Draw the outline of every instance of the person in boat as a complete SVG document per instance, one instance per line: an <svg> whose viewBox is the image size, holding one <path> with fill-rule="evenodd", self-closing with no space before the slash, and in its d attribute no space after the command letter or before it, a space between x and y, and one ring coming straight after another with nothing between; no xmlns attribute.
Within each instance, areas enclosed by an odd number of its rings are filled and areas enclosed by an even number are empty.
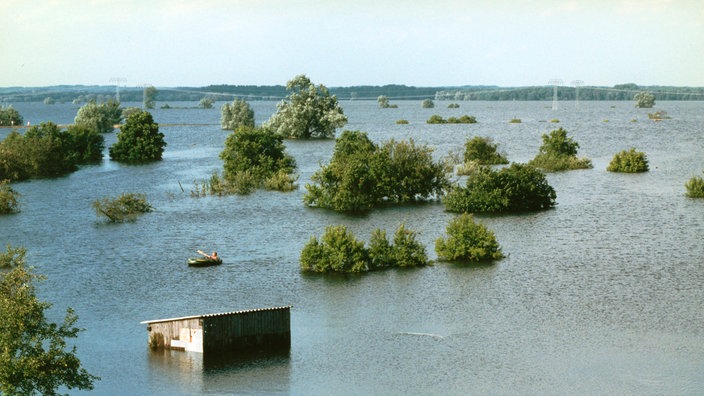
<svg viewBox="0 0 704 396"><path fill-rule="evenodd" d="M204 256L206 258L214 261L218 261L219 259L217 252L215 251L210 255L202 251L198 250L197 252Z"/></svg>

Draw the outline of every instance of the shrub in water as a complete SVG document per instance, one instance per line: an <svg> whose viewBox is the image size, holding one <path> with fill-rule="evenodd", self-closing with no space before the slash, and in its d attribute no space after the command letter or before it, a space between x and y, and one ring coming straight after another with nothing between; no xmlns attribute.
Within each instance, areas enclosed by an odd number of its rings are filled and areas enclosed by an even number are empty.
<svg viewBox="0 0 704 396"><path fill-rule="evenodd" d="M695 176L685 183L686 191L687 189L686 196L692 198L704 198L704 178L697 176Z"/></svg>
<svg viewBox="0 0 704 396"><path fill-rule="evenodd" d="M584 158L577 158L577 152L579 144L570 137L567 137L567 131L562 128L549 132L549 134L542 134L543 143L540 148L538 155L527 164L546 171L557 171L579 169L587 169L592 167L591 160Z"/></svg>
<svg viewBox="0 0 704 396"><path fill-rule="evenodd" d="M447 238L441 237L436 240L435 249L440 259L448 261L480 262L496 260L504 257L502 252L493 232L489 230L482 224L475 223L472 215L465 213L449 222L447 229Z"/></svg>
<svg viewBox="0 0 704 396"><path fill-rule="evenodd" d="M465 145L464 158L465 163L469 161L476 161L478 164L485 165L508 164L509 162L505 155L497 152L497 144L494 144L491 138L475 136L471 139L466 141Z"/></svg>
<svg viewBox="0 0 704 396"><path fill-rule="evenodd" d="M94 201L92 205L98 217L104 217L111 222L117 222L134 221L139 215L152 211L153 207L147 202L145 194L128 193L124 193L116 198L106 198Z"/></svg>
<svg viewBox="0 0 704 396"><path fill-rule="evenodd" d="M486 167L481 168L467 179L466 187L454 186L443 199L447 211L462 213L491 212L521 212L545 209L555 206L556 193L554 189L548 184L544 174L530 165L513 163L508 167L497 171Z"/></svg>
<svg viewBox="0 0 704 396"><path fill-rule="evenodd" d="M645 153L636 151L634 147L627 151L624 150L616 154L608 166L606 171L614 172L633 173L646 172L649 170L647 157Z"/></svg>
<svg viewBox="0 0 704 396"><path fill-rule="evenodd" d="M0 214L5 214L14 213L19 211L19 198L20 194L9 185L9 180L2 180L0 183Z"/></svg>

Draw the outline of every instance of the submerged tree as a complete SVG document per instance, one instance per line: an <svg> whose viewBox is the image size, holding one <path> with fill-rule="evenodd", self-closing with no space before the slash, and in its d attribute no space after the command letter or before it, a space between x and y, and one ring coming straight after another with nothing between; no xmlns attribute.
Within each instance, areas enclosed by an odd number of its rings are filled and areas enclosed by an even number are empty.
<svg viewBox="0 0 704 396"><path fill-rule="evenodd" d="M14 213L19 211L19 201L20 193L13 189L9 184L9 180L0 180L0 214L7 214Z"/></svg>
<svg viewBox="0 0 704 396"><path fill-rule="evenodd" d="M10 105L7 106L3 105L0 108L0 126L19 126L23 124L23 119L19 112Z"/></svg>
<svg viewBox="0 0 704 396"><path fill-rule="evenodd" d="M640 92L635 94L633 98L635 102L635 107L640 108L652 108L655 104L655 97L652 93L646 92Z"/></svg>
<svg viewBox="0 0 704 396"><path fill-rule="evenodd" d="M508 164L509 162L504 154L502 154L497 151L498 145L494 143L491 138L475 136L471 139L467 140L465 144L464 158L464 162L474 161L481 165L489 165Z"/></svg>
<svg viewBox="0 0 704 396"><path fill-rule="evenodd" d="M528 162L528 164L548 172L579 169L587 169L592 167L592 161L587 158L578 158L577 155L579 144L570 137L567 136L567 130L560 128L547 134L543 134L542 137L543 142L536 157Z"/></svg>
<svg viewBox="0 0 704 396"><path fill-rule="evenodd" d="M164 134L159 131L158 124L154 122L151 113L144 111L136 111L129 115L125 123L117 134L117 140L109 149L110 158L117 161L132 162L143 162L161 160L164 148L167 144L164 140Z"/></svg>
<svg viewBox="0 0 704 396"><path fill-rule="evenodd" d="M124 193L116 198L111 198L107 197L93 202L92 206L95 211L97 216L106 218L110 222L121 222L134 221L139 215L153 211L153 208L146 198L146 194L128 193Z"/></svg>
<svg viewBox="0 0 704 396"><path fill-rule="evenodd" d="M267 122L265 126L288 138L334 138L335 130L347 124L347 119L335 96L330 94L327 88L321 84L316 87L306 75L299 75L287 83L288 98L277 105L277 111Z"/></svg>
<svg viewBox="0 0 704 396"><path fill-rule="evenodd" d="M231 103L225 103L221 108L221 128L227 130L235 130L241 127L249 127L253 128L255 124L254 112L250 106L249 103L244 100L236 99Z"/></svg>
<svg viewBox="0 0 704 396"><path fill-rule="evenodd" d="M647 157L645 153L637 151L632 147L629 151L624 150L616 154L611 161L606 170L611 172L634 173L646 172L649 170Z"/></svg>
<svg viewBox="0 0 704 396"><path fill-rule="evenodd" d="M105 103L98 104L93 101L82 106L78 111L74 121L75 125L86 127L99 133L108 133L114 131L114 126L121 123L122 119L122 109L119 102L109 101Z"/></svg>
<svg viewBox="0 0 704 396"><path fill-rule="evenodd" d="M437 239L435 245L435 250L441 260L451 261L479 262L496 260L504 257L494 233L486 228L483 224L475 222L473 216L467 213L461 215L451 220L446 229L447 237L442 237Z"/></svg>
<svg viewBox="0 0 704 396"><path fill-rule="evenodd" d="M365 133L358 131L345 131L337 140L331 161L313 174L311 178L312 183L305 186L308 191L304 197L304 201L307 205L347 212L361 212L385 202L398 204L425 200L442 195L449 184L446 173L447 169L444 164L433 162L432 149L423 145L416 145L413 140L397 142L393 139L378 146L372 142Z"/></svg>
<svg viewBox="0 0 704 396"><path fill-rule="evenodd" d="M555 205L556 194L554 189L549 185L543 173L529 165L513 163L508 167L497 171L487 167L481 167L468 178L465 187L457 185L452 188L444 198L443 201L448 211L460 213L497 212L522 212L540 210L550 208Z"/></svg>
<svg viewBox="0 0 704 396"><path fill-rule="evenodd" d="M695 176L688 180L685 184L686 192L686 196L692 198L704 198L704 178L699 176Z"/></svg>
<svg viewBox="0 0 704 396"><path fill-rule="evenodd" d="M0 340L0 394L13 395L29 395L39 393L46 395L55 395L60 387L71 389L92 390L94 381L101 379L87 372L76 355L76 346L69 347L67 340L77 337L82 329L75 327L78 317L69 307L62 324L52 323L47 320L45 312L51 307L50 303L38 300L34 283L43 279L24 264L24 256L26 252L23 248L13 248L8 245L6 253L0 254L0 267L10 267L10 271L0 271Z"/></svg>

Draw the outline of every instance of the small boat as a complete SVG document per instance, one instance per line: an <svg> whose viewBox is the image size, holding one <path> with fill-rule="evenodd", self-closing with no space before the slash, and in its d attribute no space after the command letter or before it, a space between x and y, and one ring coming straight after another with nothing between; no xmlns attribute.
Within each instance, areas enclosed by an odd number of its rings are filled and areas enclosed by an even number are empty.
<svg viewBox="0 0 704 396"><path fill-rule="evenodd" d="M200 258L189 258L187 262L189 266L198 267L202 267L218 265L222 263L222 259L219 258L215 259L202 257Z"/></svg>

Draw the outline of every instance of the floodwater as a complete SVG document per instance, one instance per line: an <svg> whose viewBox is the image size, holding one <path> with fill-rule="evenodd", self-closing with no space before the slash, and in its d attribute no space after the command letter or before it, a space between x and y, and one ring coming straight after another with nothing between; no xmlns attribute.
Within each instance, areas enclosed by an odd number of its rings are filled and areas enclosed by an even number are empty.
<svg viewBox="0 0 704 396"><path fill-rule="evenodd" d="M48 315L55 321L61 320L67 307L74 308L84 329L76 341L78 354L88 371L101 377L93 394L191 395L196 394L370 394L397 395L420 394L704 394L704 201L686 198L684 183L704 170L704 102L658 102L655 109L635 109L632 102L562 102L556 111L549 102L461 102L458 110L436 100L436 109L422 109L419 101L394 101L399 109L378 109L375 101L342 102L349 123L345 129L366 131L373 141L410 139L435 147L436 157L462 152L464 142L473 136L490 136L511 161L526 162L536 155L543 134L562 126L580 145L579 155L592 158L594 169L547 174L557 193L557 207L551 210L526 214L475 217L494 232L507 258L490 265L470 266L440 263L427 267L350 276L301 274L298 255L311 236L322 236L326 225L345 224L358 238L367 240L376 227L391 233L402 223L418 232L430 258L435 260L434 243L453 216L438 203L386 208L355 217L303 206L302 197L311 174L330 158L334 141L286 141L287 150L297 160L300 189L290 193L259 191L247 196L191 198L194 181L205 179L223 166L218 156L228 133L219 129L220 103L213 109L156 109L152 111L168 144L162 162L137 166L116 163L107 159L62 178L14 183L21 195L22 213L0 217L0 242L28 248L27 262L49 278L38 286L41 298L54 304ZM291 305L292 346L289 354L210 362L197 353L149 350L144 320L277 306ZM156 210L129 224L101 223L90 207L93 200L124 192L145 193ZM14 104L28 122L71 123L79 106L68 104ZM651 170L643 174L614 174L605 170L614 153L633 147L647 154ZM189 268L185 261L198 250L217 250L225 262L219 267ZM474 115L480 123L469 125L429 125L424 122L434 113L444 117ZM251 102L259 124L275 112L276 102ZM647 111L666 110L672 118L658 123L647 119ZM521 118L522 124L508 124L511 118ZM398 119L407 119L410 125L396 125ZM108 134L107 145L115 141L115 134Z"/></svg>

